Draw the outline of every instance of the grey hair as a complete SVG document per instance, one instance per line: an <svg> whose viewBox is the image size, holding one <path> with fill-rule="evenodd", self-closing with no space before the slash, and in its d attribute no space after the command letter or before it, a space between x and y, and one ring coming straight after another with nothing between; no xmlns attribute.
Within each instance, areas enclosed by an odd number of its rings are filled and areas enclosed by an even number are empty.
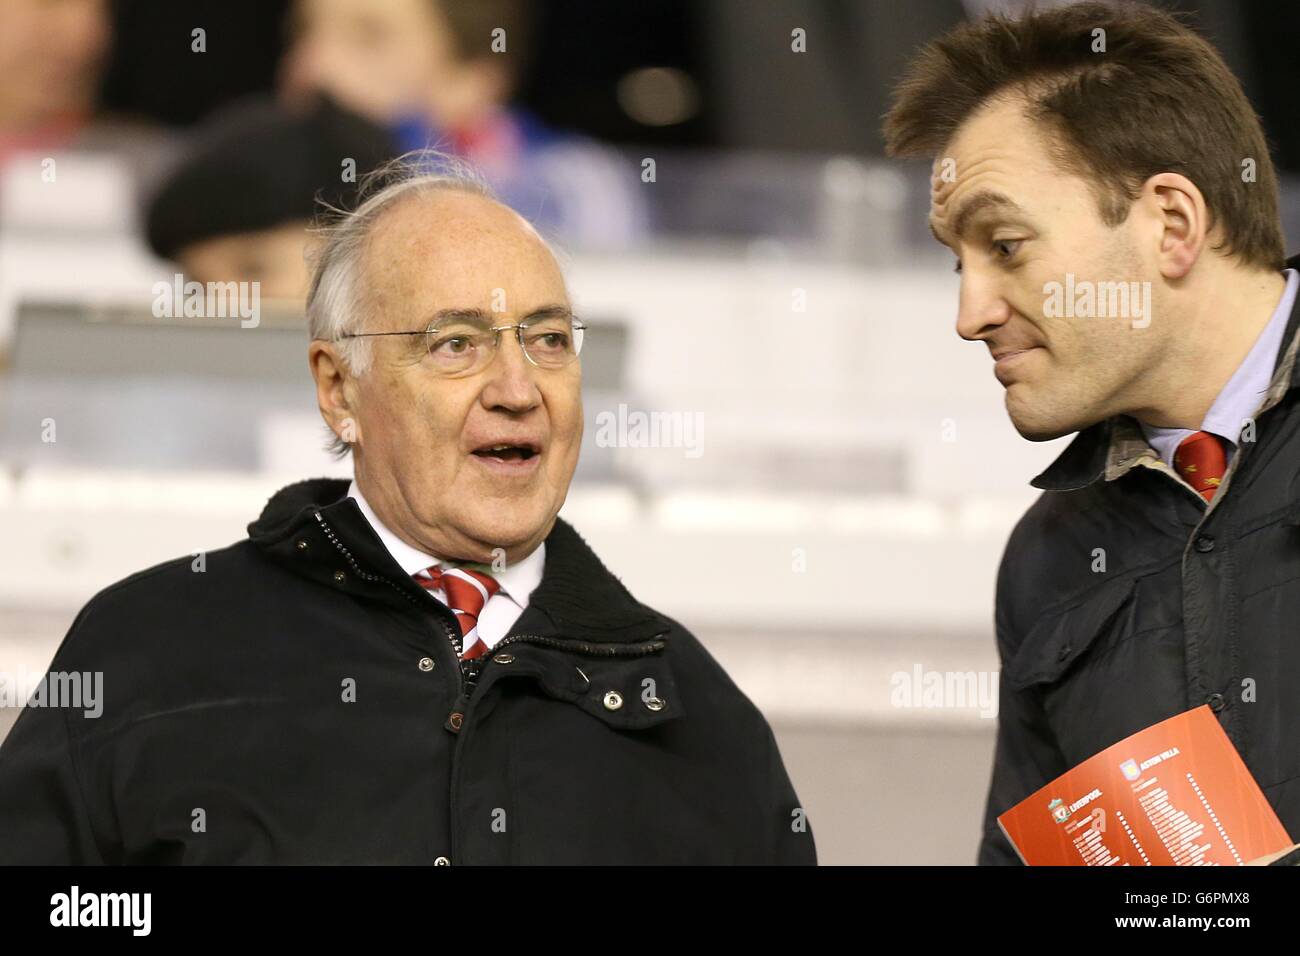
<svg viewBox="0 0 1300 956"><path fill-rule="evenodd" d="M378 167L364 177L357 191L357 203L351 211L328 206L312 230L313 243L307 257L312 277L305 308L311 339L334 343L345 366L355 377L365 375L373 362L371 338L343 338L345 334L358 331L368 317L369 300L362 275L364 254L373 227L382 214L404 198L446 189L497 199L484 176L470 163L431 149L409 152ZM330 438L326 449L339 459L351 452L351 444L326 426Z"/></svg>

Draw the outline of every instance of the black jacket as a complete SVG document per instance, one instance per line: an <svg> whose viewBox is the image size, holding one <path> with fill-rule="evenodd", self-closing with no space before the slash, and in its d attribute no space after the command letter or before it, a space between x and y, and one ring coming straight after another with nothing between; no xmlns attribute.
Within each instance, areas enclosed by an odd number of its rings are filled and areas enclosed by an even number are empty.
<svg viewBox="0 0 1300 956"><path fill-rule="evenodd" d="M978 862L1012 865L1020 861L996 824L997 816L1081 761L1139 730L1203 703L1210 706L1293 839L1300 839L1300 499L1300 365L1296 363L1300 301L1288 320L1271 385L1255 418L1255 441L1243 435L1222 485L1209 505L1150 449L1135 421L1122 415L1083 430L1034 484L1044 492L1017 525L1008 543L999 574L995 631L1002 665L997 746Z"/></svg>
<svg viewBox="0 0 1300 956"><path fill-rule="evenodd" d="M478 669L460 667L453 644L459 633L450 611L402 572L346 493L347 480L318 479L278 491L242 542L197 559L183 558L133 575L99 593L82 609L56 654L51 671L103 672L103 715L92 719L76 708L25 708L0 750L0 863L807 863L815 863L814 841L766 721L689 631L636 601L568 524L558 520L548 539L543 579L514 628Z"/></svg>

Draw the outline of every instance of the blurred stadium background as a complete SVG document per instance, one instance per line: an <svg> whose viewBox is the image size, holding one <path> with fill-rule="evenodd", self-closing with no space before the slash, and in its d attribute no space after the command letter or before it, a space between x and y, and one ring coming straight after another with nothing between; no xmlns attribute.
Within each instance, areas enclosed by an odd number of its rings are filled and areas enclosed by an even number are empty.
<svg viewBox="0 0 1300 956"><path fill-rule="evenodd" d="M584 360L588 427L581 467L564 512L638 597L691 626L772 722L825 863L970 864L975 855L996 721L981 705L896 707L900 674L991 674L997 667L991 624L995 572L1008 531L1036 493L1027 484L1064 446L1023 442L1007 422L986 353L954 335L957 277L925 228L928 169L882 159L878 123L897 72L915 46L964 18L1019 4L949 0L655 0L646 4L600 0L325 0L234 2L7 0L0 6L0 673L43 670L80 606L99 589L147 565L235 542L275 489L300 478L351 471L326 455L306 362L298 262L285 265L279 236L298 256L307 205L344 148L368 135L311 112L322 98L399 146L430 136L481 163L557 243L577 310L593 327ZM1275 143L1289 239L1300 226L1298 63L1300 24L1287 3L1208 1L1167 4L1195 16L1241 77ZM153 319L153 285L181 271L205 281L259 277L268 290L256 329L230 319ZM602 447L596 423L621 407L698 422L694 448ZM506 70L482 71L489 50L473 48L474 14L511 23ZM415 78L439 75L454 102L414 104ZM702 562L717 588L690 586ZM0 707L0 738L18 711Z"/></svg>

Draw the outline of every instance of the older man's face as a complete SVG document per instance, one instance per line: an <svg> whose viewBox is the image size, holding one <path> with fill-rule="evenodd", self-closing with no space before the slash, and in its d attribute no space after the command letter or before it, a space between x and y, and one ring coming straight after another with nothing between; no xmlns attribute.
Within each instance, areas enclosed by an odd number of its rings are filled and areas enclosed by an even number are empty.
<svg viewBox="0 0 1300 956"><path fill-rule="evenodd" d="M423 336L374 336L374 362L369 372L354 382L357 482L379 516L410 544L443 558L489 561L500 547L511 562L527 555L547 536L565 499L577 461L583 425L579 361L557 369L537 367L528 361L512 330L502 333L496 354L485 368L468 376L449 378L437 374ZM365 331L423 330L439 310L481 310L495 326L512 324L539 310L570 306L565 284L551 251L525 221L508 208L478 196L449 192L402 201L376 224L365 259L366 280L373 297ZM533 453L486 451L500 445L531 449Z"/></svg>

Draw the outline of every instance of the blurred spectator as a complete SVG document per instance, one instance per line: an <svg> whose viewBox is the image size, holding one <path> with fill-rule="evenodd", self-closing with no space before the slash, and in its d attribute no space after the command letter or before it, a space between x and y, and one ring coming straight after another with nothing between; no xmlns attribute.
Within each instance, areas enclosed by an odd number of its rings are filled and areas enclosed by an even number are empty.
<svg viewBox="0 0 1300 956"><path fill-rule="evenodd" d="M578 246L622 246L645 232L645 215L639 192L639 166L593 141L548 128L536 117L512 102L530 48L528 5L520 0L299 0L290 16L290 41L281 72L281 92L292 102L322 92L391 129L402 151L433 146L467 160L483 172L499 196L541 229Z"/></svg>
<svg viewBox="0 0 1300 956"><path fill-rule="evenodd" d="M391 140L383 130L321 98L307 110L291 110L269 101L247 101L222 111L199 130L188 156L170 175L150 204L147 217L147 238L155 253L178 263L188 278L199 282L258 281L264 297L304 299L308 285L304 255L308 226L323 202L342 207L354 195L357 181L392 153Z"/></svg>
<svg viewBox="0 0 1300 956"><path fill-rule="evenodd" d="M148 118L122 113L104 113L100 107L100 88L113 39L113 25L108 0L4 0L0 11L0 169L24 152L42 157L66 151L90 152L112 155L138 187L154 181L178 150L178 138Z"/></svg>
<svg viewBox="0 0 1300 956"><path fill-rule="evenodd" d="M111 37L107 0L5 0L0 28L0 165L16 151L67 146L89 120L95 107L100 75Z"/></svg>

